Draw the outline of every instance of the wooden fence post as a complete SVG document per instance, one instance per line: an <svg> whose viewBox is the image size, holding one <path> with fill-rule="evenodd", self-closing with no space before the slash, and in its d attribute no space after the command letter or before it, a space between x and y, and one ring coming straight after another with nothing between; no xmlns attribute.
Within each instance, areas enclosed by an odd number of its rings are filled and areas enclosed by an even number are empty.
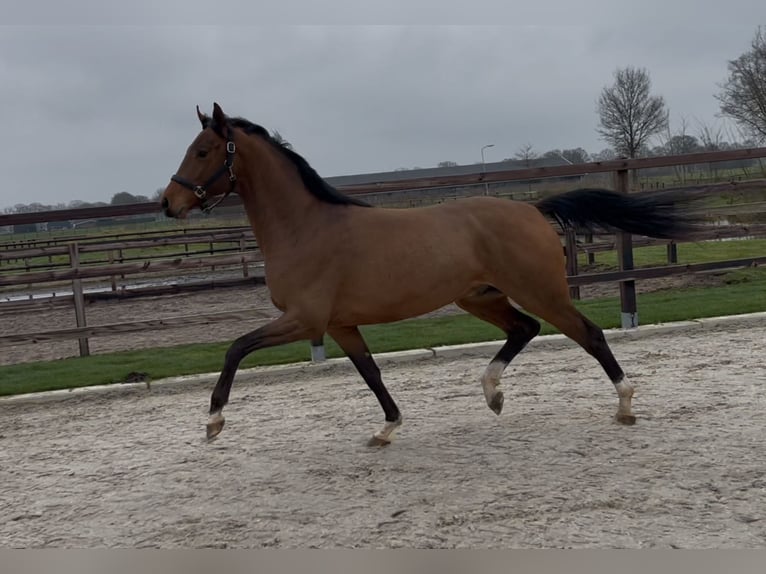
<svg viewBox="0 0 766 574"><path fill-rule="evenodd" d="M118 251L118 255L119 263L124 263L123 249L119 247ZM125 275L121 273L121 277L120 275L121 280L125 280Z"/></svg>
<svg viewBox="0 0 766 574"><path fill-rule="evenodd" d="M110 275L110 281L111 289L113 292L117 290L116 277L115 275ZM110 249L108 252L108 262L110 265L114 263L115 259L114 254L114 250Z"/></svg>
<svg viewBox="0 0 766 574"><path fill-rule="evenodd" d="M565 232L566 260L566 268L568 276L576 276L578 273L577 248L576 243L576 234L575 230L571 228L567 228ZM579 286L571 286L570 284L569 291L570 297L576 300L580 300L580 290Z"/></svg>
<svg viewBox="0 0 766 574"><path fill-rule="evenodd" d="M621 317L621 325L623 329L635 328L639 324L638 319L635 280L630 280L620 281ZM616 239L619 267L619 271L632 270L634 265L631 234L618 231ZM629 194L629 174L627 169L623 169L616 172L616 190L621 193Z"/></svg>
<svg viewBox="0 0 766 574"><path fill-rule="evenodd" d="M672 241L667 244L667 258L668 264L674 264L678 263L677 244Z"/></svg>
<svg viewBox="0 0 766 574"><path fill-rule="evenodd" d="M595 264L595 253L589 250L587 253L587 265L591 265ZM585 235L585 243L591 245L592 245L594 241L594 237L592 232Z"/></svg>
<svg viewBox="0 0 766 574"><path fill-rule="evenodd" d="M82 328L86 326L86 322L83 290L82 285L82 280L75 277L72 281L73 300L74 300L76 323L78 328ZM70 263L72 269L79 269L79 251L77 242L73 242L68 244ZM87 336L78 339L80 355L82 357L89 355L89 344Z"/></svg>
<svg viewBox="0 0 766 574"><path fill-rule="evenodd" d="M247 261L243 256L242 260L243 276L245 278L249 277L249 270ZM240 237L239 244L241 253L245 253L245 239Z"/></svg>

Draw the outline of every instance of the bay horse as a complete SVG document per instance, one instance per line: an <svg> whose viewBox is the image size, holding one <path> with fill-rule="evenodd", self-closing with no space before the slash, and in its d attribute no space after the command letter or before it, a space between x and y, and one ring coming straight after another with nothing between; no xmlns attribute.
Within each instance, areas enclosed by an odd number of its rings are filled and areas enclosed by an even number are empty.
<svg viewBox="0 0 766 574"><path fill-rule="evenodd" d="M559 329L598 361L617 390L617 422L634 424L631 401L634 390L608 346L602 330L574 307L569 296L563 247L550 218L565 226L606 229L662 238L680 238L688 231L687 221L676 202L663 195L631 196L603 189L580 189L543 199L535 204L483 196L423 207L402 209L373 207L330 186L292 147L271 136L265 128L238 117L228 117L216 102L211 117L196 111L202 127L162 195L161 206L167 216L182 219L194 208L207 210L234 190L239 194L265 262L266 280L273 303L282 313L277 319L234 340L226 353L223 368L212 393L206 434L209 441L218 435L224 426L223 408L227 404L235 373L243 357L257 350L301 340L318 340L327 332L345 352L383 408L385 423L371 438L370 445L386 445L402 422L400 411L381 379L381 374L359 330L360 325L393 322L430 312L453 302L467 312L504 330L507 338L480 378L486 404L499 416L504 399L498 383L509 362L541 331L537 316Z"/></svg>

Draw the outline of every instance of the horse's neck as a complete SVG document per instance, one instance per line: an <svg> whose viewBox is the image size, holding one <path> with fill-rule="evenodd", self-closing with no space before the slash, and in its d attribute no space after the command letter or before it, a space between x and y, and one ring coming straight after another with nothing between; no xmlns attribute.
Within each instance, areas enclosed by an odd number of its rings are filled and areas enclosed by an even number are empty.
<svg viewBox="0 0 766 574"><path fill-rule="evenodd" d="M265 142L255 142L261 147L257 152L265 155L259 157L257 164L250 163L248 172L239 185L239 193L260 248L265 256L278 250L280 246L293 245L309 236L313 227L312 222L323 214L325 205L306 190L300 176L287 160L278 156L278 151L273 149Z"/></svg>

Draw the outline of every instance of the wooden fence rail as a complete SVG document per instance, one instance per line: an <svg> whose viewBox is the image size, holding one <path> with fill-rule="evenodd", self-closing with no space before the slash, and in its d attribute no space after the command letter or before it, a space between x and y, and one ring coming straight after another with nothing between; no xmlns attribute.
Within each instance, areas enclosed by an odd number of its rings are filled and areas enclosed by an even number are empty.
<svg viewBox="0 0 766 574"><path fill-rule="evenodd" d="M180 245L185 245L207 243L215 243L238 242L243 239L247 241L254 241L252 230L248 232L224 233L209 233L195 237L182 236L162 237L149 240L127 241L115 242L111 241L102 243L96 242L81 243L77 241L81 253L103 252L113 250L144 249ZM73 241L68 241L58 245L42 247L35 247L13 250L0 250L0 262L21 259L28 259L38 257L47 257L64 255L68 254L68 245Z"/></svg>
<svg viewBox="0 0 766 574"><path fill-rule="evenodd" d="M109 290L93 290L85 292L83 296L85 302L124 300L177 295L187 293L201 292L219 289L242 287L255 287L265 285L265 277L263 273L253 272L246 277L232 277L216 278L177 283L123 287L115 291ZM58 307L72 307L74 302L73 295L69 293L63 293L59 291L47 296L19 298L11 300L7 300L0 303L0 315L10 313L41 312Z"/></svg>
<svg viewBox="0 0 766 574"><path fill-rule="evenodd" d="M118 325L87 326L85 319L81 283L83 279L122 275L202 269L214 266L241 265L247 275L247 264L263 262L260 252L244 250L252 236L240 227L232 232L217 233L203 232L197 237L148 239L137 236L130 240L105 242L92 241L72 242L64 246L38 245L0 250L0 261L28 257L63 255L65 248L70 260L71 269L0 274L0 286L27 285L39 282L72 281L73 298L77 312L77 328L50 332L4 335L0 339L0 346L62 338L78 338L81 342L81 354L87 354L87 338L147 328L170 328L181 325L202 324L242 316L243 310L210 315L135 322ZM615 179L614 188L623 193L629 192L629 171L662 167L732 161L766 157L766 147L722 152L708 152L679 156L608 161L574 165L393 181L339 187L344 193L359 195L456 187L611 172ZM594 243L590 248L578 243L576 235L570 233L564 238L569 261L568 276L575 297L579 286L599 282L620 282L622 325L627 328L637 325L635 281L640 279L765 264L766 256L719 262L638 269L634 269L633 255L634 237L620 232L608 246L618 248L619 271L581 275L577 273L577 253L579 249L591 254L607 248ZM149 260L138 263L84 264L78 259L81 253L103 251L107 245L110 251L129 248L198 243L211 242L239 241L240 253L177 258L157 261ZM18 224L126 216L157 212L157 204L151 203L37 213L0 215L0 226ZM696 187L700 193L742 192L749 193L765 189L764 179ZM763 236L764 225L740 225L731 230L711 228L705 237L723 238L730 232L740 235ZM732 205L724 207L721 213L739 216L744 208ZM745 208L749 212L762 210L765 202L757 202ZM238 206L238 198L229 198L223 205ZM646 244L644 239L635 238L635 246ZM264 310L252 309L246 312L260 313ZM314 341L312 347L318 347L321 341Z"/></svg>
<svg viewBox="0 0 766 574"><path fill-rule="evenodd" d="M4 335L0 336L0 348L25 343L37 343L47 341L75 339L87 339L88 337L107 336L151 330L159 330L196 325L208 325L224 321L253 318L258 319L268 319L273 317L275 311L271 308L248 308L215 313L197 313L190 315L167 318L88 326L52 331L46 331Z"/></svg>
<svg viewBox="0 0 766 574"><path fill-rule="evenodd" d="M211 231L222 233L249 232L251 228L246 225L231 226L227 225L205 226L179 226L177 221L173 220L167 223L175 224L168 228L150 230L111 232L107 233L71 234L64 230L56 230L56 236L17 239L13 237L0 243L0 250L6 250L19 249L27 247L48 246L76 241L81 244L85 244L89 242L100 242L108 240L117 241L130 241L148 239L156 236L181 235L191 238L208 235ZM46 216L45 220L38 218L34 223L44 223L49 221ZM20 214L4 215L12 220ZM38 215L48 213L54 212L38 212ZM50 235L54 231L47 231ZM2 225L11 225L7 222ZM76 221L78 217L71 220Z"/></svg>
<svg viewBox="0 0 766 574"><path fill-rule="evenodd" d="M61 271L30 272L21 274L0 276L0 286L25 285L39 283L90 278L103 278L115 275L120 275L185 270L196 270L209 268L213 266L239 265L262 262L263 258L260 252L245 252L235 256L225 255L214 255L196 258L180 258L156 261L146 260L141 263L126 263L110 265L88 266L73 266L67 270Z"/></svg>
<svg viewBox="0 0 766 574"><path fill-rule="evenodd" d="M215 313L190 315L158 319L80 327L67 329L4 335L0 336L0 348L25 343L36 343L47 341L73 339L87 340L88 337L105 336L143 331L147 329L158 330L195 325L202 325L243 318L258 318L269 319L274 317L274 309L266 307L256 307ZM766 264L766 256L733 260L624 270L593 273L567 277L572 286L579 286L599 283L632 281L708 271L752 267Z"/></svg>
<svg viewBox="0 0 766 574"><path fill-rule="evenodd" d="M622 282L644 279L658 278L685 274L719 270L735 269L760 266L766 264L766 256L759 256L732 260L708 262L692 264L685 264L656 267L648 267L606 272L597 272L568 277L570 284L575 285L584 285L608 282Z"/></svg>

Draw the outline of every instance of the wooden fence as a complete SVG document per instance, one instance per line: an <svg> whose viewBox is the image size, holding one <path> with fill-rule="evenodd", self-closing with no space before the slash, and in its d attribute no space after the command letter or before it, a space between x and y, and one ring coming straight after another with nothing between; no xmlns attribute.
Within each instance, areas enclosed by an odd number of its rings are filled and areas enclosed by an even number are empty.
<svg viewBox="0 0 766 574"><path fill-rule="evenodd" d="M34 285L54 282L71 284L72 296L57 299L74 305L77 327L70 329L46 332L0 335L0 347L30 342L77 338L80 342L80 354L88 355L88 338L148 329L163 329L192 324L205 324L244 316L266 317L266 309L245 309L221 313L107 325L88 326L85 314L83 281L90 279L109 280L113 293L118 292L113 278L153 274L175 274L182 271L227 267L241 269L242 277L228 280L222 284L231 285L258 282L259 277L251 275L251 267L262 264L262 258L249 229L238 227L218 230L202 229L169 236L151 232L128 236L97 239L78 237L65 243L55 242L0 248L0 287ZM573 296L579 297L579 286L603 282L620 282L622 324L625 329L638 325L635 280L704 271L766 264L766 256L691 265L675 265L674 244L667 241L669 266L634 269L633 246L663 243L622 233L608 237L586 237L580 242L573 232L562 238L568 257L567 270ZM766 147L754 149L572 165L380 183L340 188L344 193L373 196L377 193L481 185L485 182L506 182L584 174L613 172L616 190L629 193L629 171L658 167L685 165L766 157ZM5 225L124 216L158 211L154 203L0 216L0 226ZM577 262L578 250L589 255L617 248L619 271L579 274ZM697 239L708 239L749 236L766 238L766 224L739 224L722 227L712 227ZM704 190L711 194L760 192L766 189L766 180L751 180L706 186ZM184 252L165 254L159 259L142 258L133 262L120 254L126 250L186 245ZM155 294L179 292L179 284L144 292ZM742 212L743 206L724 206L720 213L734 215ZM746 203L747 213L763 209L763 201ZM209 248L195 253L188 245L207 243ZM40 257L49 257L48 263L38 265L29 262ZM101 252L101 257L86 262L82 256ZM14 303L14 307L39 305L32 301ZM237 205L237 199L228 199L226 204ZM0 302L0 309L11 304ZM66 256L66 261L52 261Z"/></svg>

